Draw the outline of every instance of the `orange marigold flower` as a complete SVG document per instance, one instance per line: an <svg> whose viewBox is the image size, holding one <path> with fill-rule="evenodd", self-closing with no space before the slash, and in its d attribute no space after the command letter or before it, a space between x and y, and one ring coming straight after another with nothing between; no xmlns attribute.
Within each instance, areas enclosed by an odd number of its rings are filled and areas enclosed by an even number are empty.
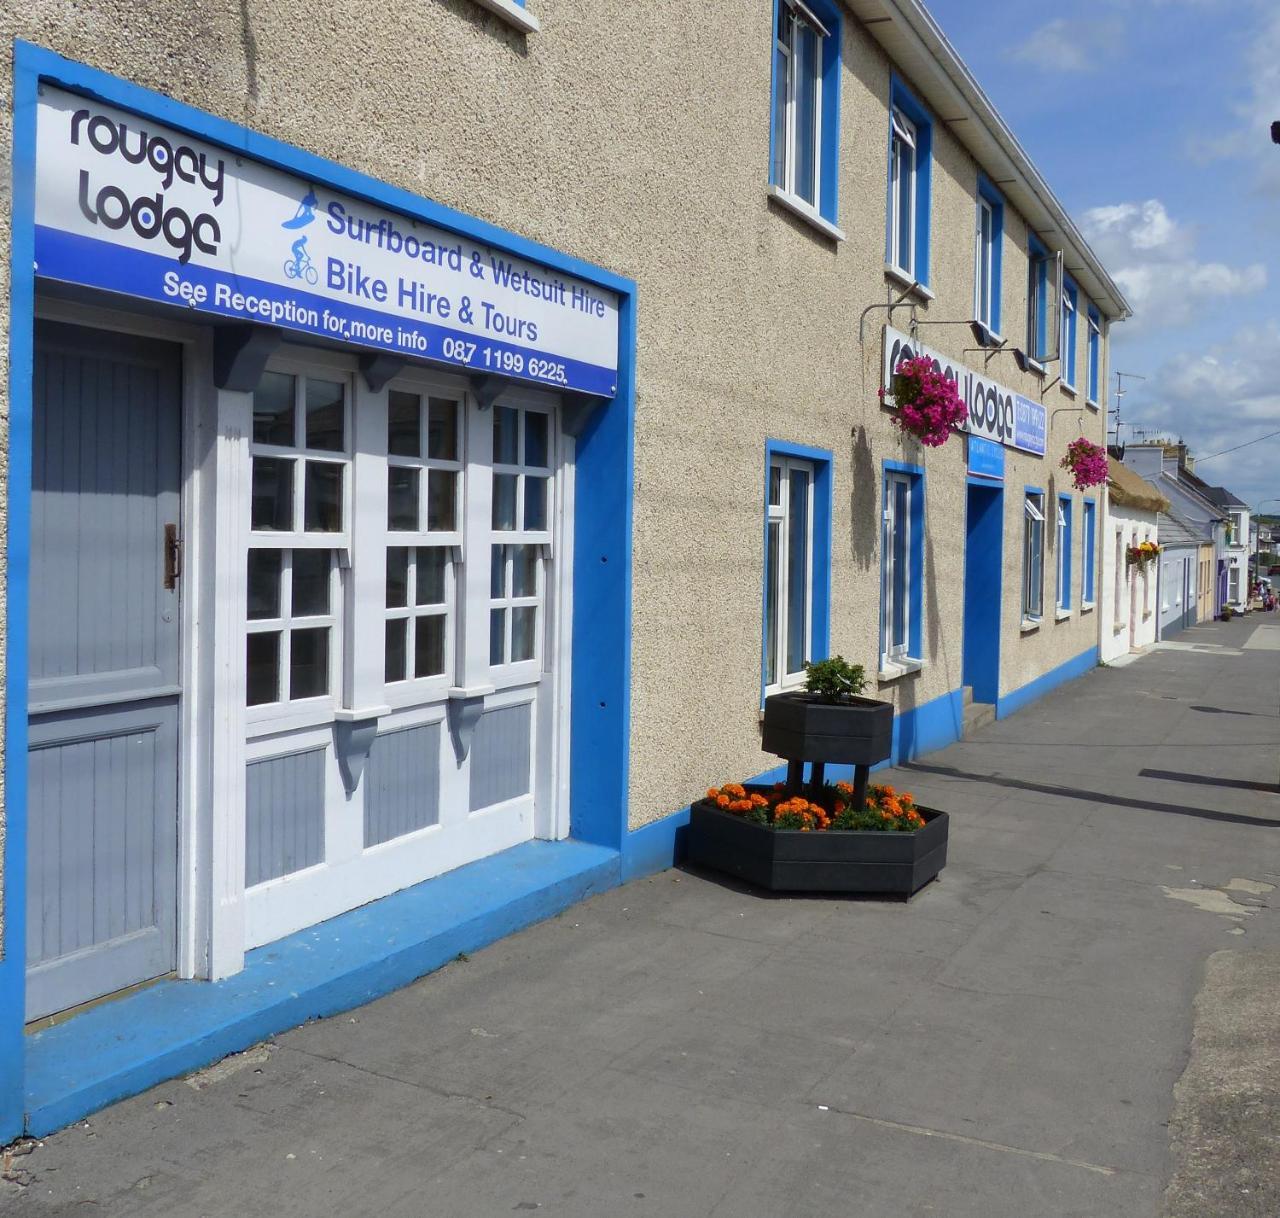
<svg viewBox="0 0 1280 1218"><path fill-rule="evenodd" d="M845 781L840 781L835 784L837 789L843 793L848 794L852 793L854 789L853 785Z"/></svg>
<svg viewBox="0 0 1280 1218"><path fill-rule="evenodd" d="M723 809L729 806L730 801L727 795L721 794L716 799L717 806Z"/></svg>
<svg viewBox="0 0 1280 1218"><path fill-rule="evenodd" d="M717 798L720 793L718 788L712 787L706 791L706 798L713 800Z"/></svg>

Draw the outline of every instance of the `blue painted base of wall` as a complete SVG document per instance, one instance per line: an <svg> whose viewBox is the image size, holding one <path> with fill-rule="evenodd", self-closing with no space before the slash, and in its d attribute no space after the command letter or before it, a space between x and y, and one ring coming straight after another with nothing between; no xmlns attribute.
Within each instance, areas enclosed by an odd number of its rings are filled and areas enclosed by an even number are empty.
<svg viewBox="0 0 1280 1218"><path fill-rule="evenodd" d="M996 704L996 719L1004 719L1063 684L1079 677L1098 666L1100 658L1099 648L1096 646L1014 691L999 697Z"/></svg>
<svg viewBox="0 0 1280 1218"><path fill-rule="evenodd" d="M925 753L944 748L960 739L963 727L963 690L954 691L896 716L894 720L890 759L872 768L876 770L911 760ZM690 807L685 808L630 833L623 841L622 876L624 882L663 870L684 858L684 834L690 818ZM780 765L744 780L751 783L768 784L785 780L786 766ZM830 765L825 769L828 781L853 780L853 766Z"/></svg>
<svg viewBox="0 0 1280 1218"><path fill-rule="evenodd" d="M593 894L616 886L621 879L619 853L603 847L569 841L528 843L398 893L247 954L244 971L221 982L177 981L163 983L101 1006L26 1038L26 1130L37 1137L59 1129L106 1105L203 1066L303 1022L353 1008L403 986L466 953L558 913Z"/></svg>

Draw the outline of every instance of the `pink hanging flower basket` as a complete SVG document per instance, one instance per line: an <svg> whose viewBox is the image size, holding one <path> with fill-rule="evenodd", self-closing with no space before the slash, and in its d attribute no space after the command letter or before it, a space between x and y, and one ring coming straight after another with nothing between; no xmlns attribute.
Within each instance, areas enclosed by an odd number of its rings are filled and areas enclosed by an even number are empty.
<svg viewBox="0 0 1280 1218"><path fill-rule="evenodd" d="M932 361L923 355L901 361L894 372L892 388L897 411L893 421L902 430L914 436L924 445L934 447L944 444L956 428L962 426L967 416L967 410L956 389L954 382L936 370ZM885 398L885 389L880 389L880 398Z"/></svg>
<svg viewBox="0 0 1280 1218"><path fill-rule="evenodd" d="M1108 462L1106 449L1082 437L1068 445L1067 453L1060 463L1060 467L1070 472L1076 489L1083 490L1106 483L1108 476Z"/></svg>

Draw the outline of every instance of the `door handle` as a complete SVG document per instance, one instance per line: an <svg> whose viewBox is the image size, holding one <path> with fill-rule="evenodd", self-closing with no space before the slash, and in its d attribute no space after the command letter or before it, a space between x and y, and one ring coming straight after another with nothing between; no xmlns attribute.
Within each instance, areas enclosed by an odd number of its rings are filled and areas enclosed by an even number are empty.
<svg viewBox="0 0 1280 1218"><path fill-rule="evenodd" d="M182 572L182 545L178 532L178 526L174 523L169 523L164 526L164 580L163 585L166 590L173 590Z"/></svg>

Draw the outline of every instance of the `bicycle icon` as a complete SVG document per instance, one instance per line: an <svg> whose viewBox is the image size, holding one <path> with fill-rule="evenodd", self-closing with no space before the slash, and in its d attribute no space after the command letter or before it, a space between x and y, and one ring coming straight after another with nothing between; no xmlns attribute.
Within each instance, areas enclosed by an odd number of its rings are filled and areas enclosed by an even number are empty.
<svg viewBox="0 0 1280 1218"><path fill-rule="evenodd" d="M291 246L294 257L285 261L283 267L286 277L290 279L303 279L308 285L315 285L318 281L318 272L313 261L306 250L307 237L302 237Z"/></svg>

